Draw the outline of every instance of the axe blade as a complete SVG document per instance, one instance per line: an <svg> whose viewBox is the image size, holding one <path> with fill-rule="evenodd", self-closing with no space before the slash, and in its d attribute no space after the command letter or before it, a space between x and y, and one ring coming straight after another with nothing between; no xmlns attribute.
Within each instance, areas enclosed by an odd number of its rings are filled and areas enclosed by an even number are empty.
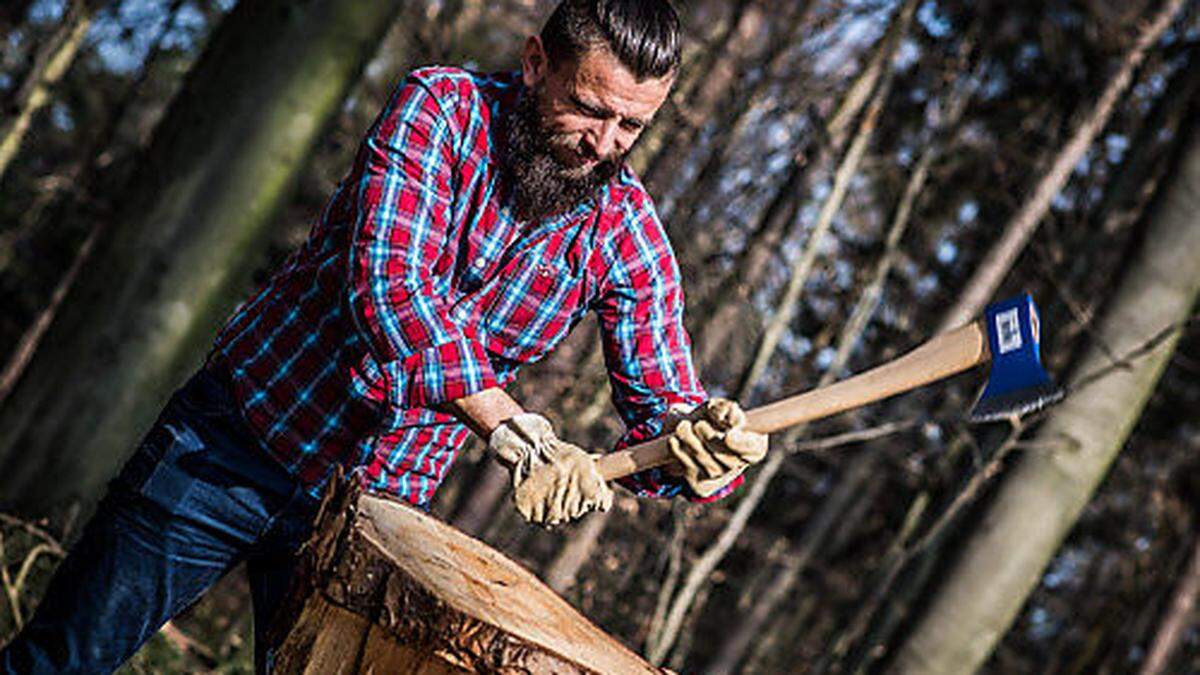
<svg viewBox="0 0 1200 675"><path fill-rule="evenodd" d="M1029 293L987 306L985 319L992 362L986 386L970 415L970 420L976 422L999 420L1033 412L1058 401L1064 397L1064 390L1053 382L1042 366L1040 358L1040 321L1035 303Z"/></svg>

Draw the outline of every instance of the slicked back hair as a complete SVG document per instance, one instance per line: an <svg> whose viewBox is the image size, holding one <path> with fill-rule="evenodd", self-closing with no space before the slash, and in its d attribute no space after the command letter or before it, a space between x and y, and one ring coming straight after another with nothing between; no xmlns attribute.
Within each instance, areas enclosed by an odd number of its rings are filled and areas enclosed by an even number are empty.
<svg viewBox="0 0 1200 675"><path fill-rule="evenodd" d="M680 21L669 0L563 0L548 19L541 32L541 39L551 63L562 63L566 60L576 60L588 49L604 45L640 81L650 78L660 78L674 72L680 64Z"/></svg>

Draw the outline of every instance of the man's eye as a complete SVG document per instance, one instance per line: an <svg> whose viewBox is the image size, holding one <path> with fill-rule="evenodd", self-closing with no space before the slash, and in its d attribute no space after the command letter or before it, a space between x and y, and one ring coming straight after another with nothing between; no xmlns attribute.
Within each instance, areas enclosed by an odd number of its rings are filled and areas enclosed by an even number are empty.
<svg viewBox="0 0 1200 675"><path fill-rule="evenodd" d="M599 109L589 105L578 99L573 97L570 99L573 106L581 113L590 117L603 119L604 115Z"/></svg>
<svg viewBox="0 0 1200 675"><path fill-rule="evenodd" d="M621 122L621 126L625 131L632 132L640 132L644 127L643 123L631 120L625 120Z"/></svg>

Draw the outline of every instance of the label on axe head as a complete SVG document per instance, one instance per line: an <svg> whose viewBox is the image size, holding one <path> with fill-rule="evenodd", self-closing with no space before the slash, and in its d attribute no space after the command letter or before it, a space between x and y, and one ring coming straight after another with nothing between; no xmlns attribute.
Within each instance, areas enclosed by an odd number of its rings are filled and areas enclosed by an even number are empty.
<svg viewBox="0 0 1200 675"><path fill-rule="evenodd" d="M995 314L995 327L997 338L999 354L1005 354L1014 350L1020 349L1023 343L1021 337L1019 311L1017 307Z"/></svg>

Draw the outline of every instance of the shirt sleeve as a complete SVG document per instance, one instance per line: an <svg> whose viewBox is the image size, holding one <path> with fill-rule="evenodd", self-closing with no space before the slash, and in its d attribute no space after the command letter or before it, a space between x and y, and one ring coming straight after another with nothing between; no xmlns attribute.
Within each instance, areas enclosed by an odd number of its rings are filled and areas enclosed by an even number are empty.
<svg viewBox="0 0 1200 675"><path fill-rule="evenodd" d="M595 303L604 354L613 394L613 402L628 429L614 448L618 450L661 435L669 408L676 404L695 406L708 397L697 379L683 319L684 304L678 267L658 217L647 199L640 204L628 200L622 208L623 225L611 245L609 274ZM722 498L742 484L742 476L707 499L697 496L684 481L655 467L618 481L641 496L666 497L681 495L695 502L709 502Z"/></svg>
<svg viewBox="0 0 1200 675"><path fill-rule="evenodd" d="M427 407L496 386L496 377L480 342L465 337L447 318L447 308L435 286L437 279L433 266L447 246L454 168L458 134L451 116L446 114L432 90L412 76L399 87L370 130L359 152L360 172L348 270L349 305L356 324L384 375L389 403L397 407Z"/></svg>

